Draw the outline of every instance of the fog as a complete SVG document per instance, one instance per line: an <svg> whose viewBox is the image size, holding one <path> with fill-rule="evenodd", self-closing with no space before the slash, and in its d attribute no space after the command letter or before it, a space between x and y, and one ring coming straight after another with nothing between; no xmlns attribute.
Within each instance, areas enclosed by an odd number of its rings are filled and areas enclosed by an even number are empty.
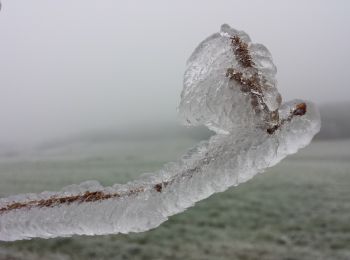
<svg viewBox="0 0 350 260"><path fill-rule="evenodd" d="M55 1L33 0L29 1L3 0L0 15L0 144L23 143L35 143L54 138L101 129L113 129L171 122L177 122L176 108L179 101L186 60L199 42L212 33L218 31L221 24L226 23L249 34L254 42L264 43L271 52L278 69L277 80L284 100L300 97L322 103L350 101L348 81L350 64L350 1L172 1L111 1L65 0Z"/></svg>

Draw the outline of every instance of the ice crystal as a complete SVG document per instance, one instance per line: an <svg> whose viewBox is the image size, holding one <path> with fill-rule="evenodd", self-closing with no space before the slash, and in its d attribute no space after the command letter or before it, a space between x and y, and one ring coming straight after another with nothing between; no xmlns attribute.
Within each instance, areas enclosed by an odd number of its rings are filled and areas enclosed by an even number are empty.
<svg viewBox="0 0 350 260"><path fill-rule="evenodd" d="M307 145L320 128L320 120L317 108L310 102L295 100L281 104L281 97L277 90L275 77L276 69L270 53L263 45L251 43L249 36L224 24L219 32L209 37L199 45L189 59L184 77L184 84L179 111L184 123L191 126L203 124L215 131L216 135L192 148L177 162L167 164L159 171L148 176L123 185L117 184L111 187L104 187L95 181L69 186L58 192L46 192L39 194L26 194L0 199L0 239L6 241L39 237L46 238L79 234L91 235L124 233L145 231L158 226L170 216L180 212L213 194L247 181L255 175L276 164L286 156Z"/></svg>

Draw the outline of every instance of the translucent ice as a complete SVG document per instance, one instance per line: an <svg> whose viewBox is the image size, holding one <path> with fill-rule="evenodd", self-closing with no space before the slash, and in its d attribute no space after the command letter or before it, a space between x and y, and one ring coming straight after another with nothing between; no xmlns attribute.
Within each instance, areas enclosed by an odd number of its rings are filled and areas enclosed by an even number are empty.
<svg viewBox="0 0 350 260"><path fill-rule="evenodd" d="M201 43L190 57L184 77L184 84L179 111L184 123L191 126L203 124L218 133L190 150L177 162L167 164L159 171L146 177L123 185L117 184L111 187L104 187L95 181L69 186L58 192L46 192L39 194L26 194L0 199L0 240L7 241L37 237L46 238L79 234L91 235L124 233L145 231L158 226L170 216L183 211L198 201L206 198L214 193L222 191L251 179L254 175L276 164L286 156L307 145L320 128L320 118L316 107L310 102L295 100L281 104L281 97L276 88L276 69L269 52L263 45L251 43L249 36L245 33L223 25L220 32L212 35Z"/></svg>

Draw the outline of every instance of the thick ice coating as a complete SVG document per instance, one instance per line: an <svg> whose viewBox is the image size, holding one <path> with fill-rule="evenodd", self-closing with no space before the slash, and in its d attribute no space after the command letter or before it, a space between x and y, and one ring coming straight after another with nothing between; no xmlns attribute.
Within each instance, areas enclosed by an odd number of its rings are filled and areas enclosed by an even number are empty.
<svg viewBox="0 0 350 260"><path fill-rule="evenodd" d="M187 208L217 192L223 191L251 179L255 175L276 164L288 155L307 145L320 128L320 118L317 108L310 102L298 100L287 102L281 105L281 98L276 88L276 70L269 52L263 45L251 43L248 34L231 28L227 25L223 25L220 32L209 37L199 45L189 59L184 78L184 85L179 110L185 124L192 125L204 124L217 133L207 141L203 141L189 151L176 162L167 164L159 171L147 177L123 185L117 184L111 187L103 187L98 182L92 181L67 187L59 192L46 192L39 194L26 194L0 199L0 240L8 241L38 237L47 238L80 234L90 235L123 233L144 231L157 227L170 216L182 212Z"/></svg>
<svg viewBox="0 0 350 260"><path fill-rule="evenodd" d="M277 90L275 76L276 72L276 68L272 61L272 57L268 50L263 45L251 43L249 36L245 33L231 28L227 25L222 25L220 33L216 33L204 40L196 49L189 59L184 77L184 87L181 98L180 109L180 114L184 120L184 123L190 125L200 125L204 124L211 129L219 133L224 133L233 132L239 130L255 128L259 124L267 124L265 116L268 111L276 111L280 105L281 97ZM267 106L259 115L254 111L263 104L258 104L255 107L248 104L260 100ZM248 79L255 80L249 84L255 84L254 87L248 85ZM253 99L249 95L255 93Z"/></svg>

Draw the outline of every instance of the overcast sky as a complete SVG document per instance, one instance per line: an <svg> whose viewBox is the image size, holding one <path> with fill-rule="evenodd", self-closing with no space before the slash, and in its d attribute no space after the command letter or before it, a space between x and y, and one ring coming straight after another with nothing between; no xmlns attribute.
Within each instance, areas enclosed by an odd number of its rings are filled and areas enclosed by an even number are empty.
<svg viewBox="0 0 350 260"><path fill-rule="evenodd" d="M0 143L40 141L90 130L124 127L129 124L148 121L152 123L177 120L176 109L182 87L182 80L186 60L199 42L209 35L217 31L222 23L226 23L249 34L254 42L264 43L271 52L278 69L277 77L284 100L300 97L320 103L350 101L349 81L350 57L350 1L217 1L171 1L61 0L57 1L39 0L3 0L0 18Z"/></svg>

